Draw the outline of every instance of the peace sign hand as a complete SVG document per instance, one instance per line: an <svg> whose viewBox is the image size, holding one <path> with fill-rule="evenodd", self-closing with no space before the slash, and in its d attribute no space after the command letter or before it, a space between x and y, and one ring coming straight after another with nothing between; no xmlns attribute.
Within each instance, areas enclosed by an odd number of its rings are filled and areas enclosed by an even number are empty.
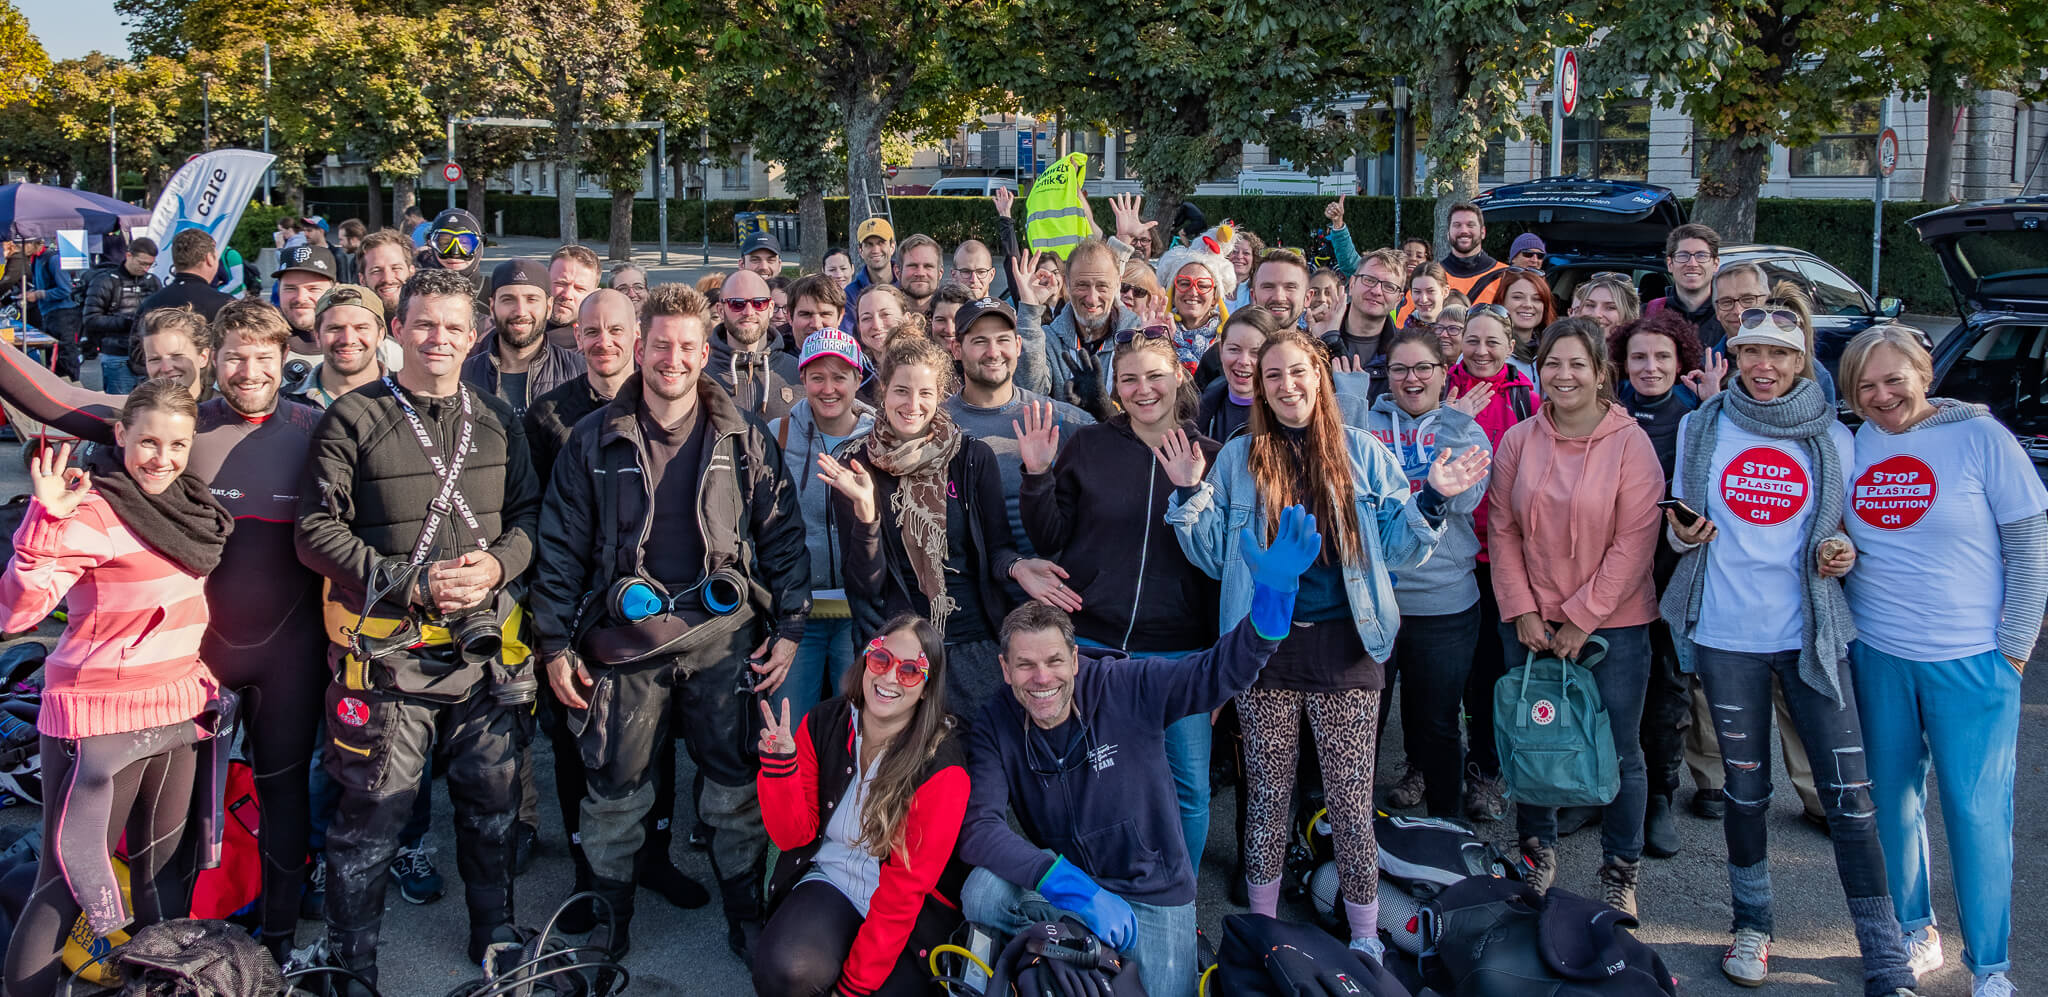
<svg viewBox="0 0 2048 997"><path fill-rule="evenodd" d="M758 744L758 753L763 756L780 756L793 755L796 751L796 744L792 733L789 699L780 699L780 713L779 720L766 698L758 702L764 721Z"/></svg>
<svg viewBox="0 0 2048 997"><path fill-rule="evenodd" d="M73 515L82 502L91 485L89 473L81 469L68 467L73 447L67 442L54 451L48 446L41 447L32 461L30 470L35 498L53 518L64 519Z"/></svg>
<svg viewBox="0 0 2048 997"><path fill-rule="evenodd" d="M1028 403L1024 411L1024 419L1021 425L1013 419L1013 429L1016 433L1021 462L1026 473L1041 474L1051 467L1058 454L1060 430L1053 405L1049 401Z"/></svg>

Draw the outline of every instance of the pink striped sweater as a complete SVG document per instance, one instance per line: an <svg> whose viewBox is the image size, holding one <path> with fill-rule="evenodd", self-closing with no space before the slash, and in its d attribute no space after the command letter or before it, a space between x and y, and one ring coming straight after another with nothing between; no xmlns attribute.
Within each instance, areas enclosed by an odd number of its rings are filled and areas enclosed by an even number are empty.
<svg viewBox="0 0 2048 997"><path fill-rule="evenodd" d="M202 713L216 685L197 654L208 619L202 578L190 575L146 545L121 522L110 505L96 492L90 492L71 517L57 518L35 500L14 536L15 554L0 578L0 626L11 633L31 629L68 597L68 625L44 665L45 684L37 728L44 734L69 739L147 729L192 719Z"/></svg>

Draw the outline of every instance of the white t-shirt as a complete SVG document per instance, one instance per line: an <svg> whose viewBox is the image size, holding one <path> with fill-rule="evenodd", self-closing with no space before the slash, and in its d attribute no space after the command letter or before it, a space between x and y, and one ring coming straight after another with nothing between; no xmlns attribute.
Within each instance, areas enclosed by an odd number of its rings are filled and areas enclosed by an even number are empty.
<svg viewBox="0 0 2048 997"><path fill-rule="evenodd" d="M1708 546L1702 607L1692 638L1695 643L1726 651L1765 653L1800 649L1804 639L1803 573L1809 570L1803 548L1815 504L1814 467L1799 441L1770 439L1746 431L1725 415L1720 417L1704 506L1682 493L1689 433L1695 414L1680 420L1672 494L1705 515L1717 526L1718 534ZM1842 460L1845 477L1854 455L1854 439L1846 428L1835 422L1828 430Z"/></svg>
<svg viewBox="0 0 2048 997"><path fill-rule="evenodd" d="M1849 603L1862 640L1888 654L1916 661L1945 661L1995 650L2005 590L1998 526L2041 514L2048 506L2048 495L2033 465L2010 432L1993 418L1981 417L1890 435L1867 423L1858 430L1852 493L1845 513L1860 559L1847 580Z"/></svg>
<svg viewBox="0 0 2048 997"><path fill-rule="evenodd" d="M837 888L865 919L868 913L872 897L879 884L880 860L864 846L856 843L861 834L861 819L868 787L878 771L883 755L879 753L865 772L849 783L826 826L822 841L813 858L812 867L800 881L823 880ZM858 709L854 708L854 758L858 760L864 739L859 732Z"/></svg>

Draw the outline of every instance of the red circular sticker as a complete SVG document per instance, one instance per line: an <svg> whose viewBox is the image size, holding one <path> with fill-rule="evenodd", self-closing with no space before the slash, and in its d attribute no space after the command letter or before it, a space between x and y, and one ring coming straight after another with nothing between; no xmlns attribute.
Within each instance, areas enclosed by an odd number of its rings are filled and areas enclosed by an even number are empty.
<svg viewBox="0 0 2048 997"><path fill-rule="evenodd" d="M1721 478L1722 500L1734 514L1749 523L1761 526L1775 526L1790 521L1803 509L1808 500L1809 482L1806 472L1790 454L1774 447L1756 446L1743 451L1726 465Z"/></svg>
<svg viewBox="0 0 2048 997"><path fill-rule="evenodd" d="M1537 725L1548 725L1556 721L1556 708L1550 700L1539 700L1531 705L1531 718Z"/></svg>
<svg viewBox="0 0 2048 997"><path fill-rule="evenodd" d="M1917 524L1932 506L1937 494L1937 482L1931 468L1917 457L1899 454L1872 465L1853 483L1851 509L1866 525L1885 530L1904 530Z"/></svg>
<svg viewBox="0 0 2048 997"><path fill-rule="evenodd" d="M363 700L353 697L343 697L337 704L336 711L337 717L346 724L359 727L365 726L369 720L369 708Z"/></svg>

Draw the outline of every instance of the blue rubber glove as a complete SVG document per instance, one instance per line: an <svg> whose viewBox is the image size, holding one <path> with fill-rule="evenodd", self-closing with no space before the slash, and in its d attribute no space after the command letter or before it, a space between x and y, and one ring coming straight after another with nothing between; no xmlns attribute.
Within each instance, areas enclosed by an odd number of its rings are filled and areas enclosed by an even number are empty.
<svg viewBox="0 0 2048 997"><path fill-rule="evenodd" d="M1077 867L1060 856L1037 885L1036 890L1058 908L1078 915L1098 937L1120 951L1126 950L1134 943L1137 929L1134 913L1124 900L1103 889Z"/></svg>
<svg viewBox="0 0 2048 997"><path fill-rule="evenodd" d="M1246 526L1240 545L1241 554L1252 577L1253 588L1250 618L1256 632L1268 640L1283 640L1289 633L1299 578L1311 565L1321 550L1322 542L1313 516L1298 503L1282 511L1272 545L1261 548L1256 527Z"/></svg>

